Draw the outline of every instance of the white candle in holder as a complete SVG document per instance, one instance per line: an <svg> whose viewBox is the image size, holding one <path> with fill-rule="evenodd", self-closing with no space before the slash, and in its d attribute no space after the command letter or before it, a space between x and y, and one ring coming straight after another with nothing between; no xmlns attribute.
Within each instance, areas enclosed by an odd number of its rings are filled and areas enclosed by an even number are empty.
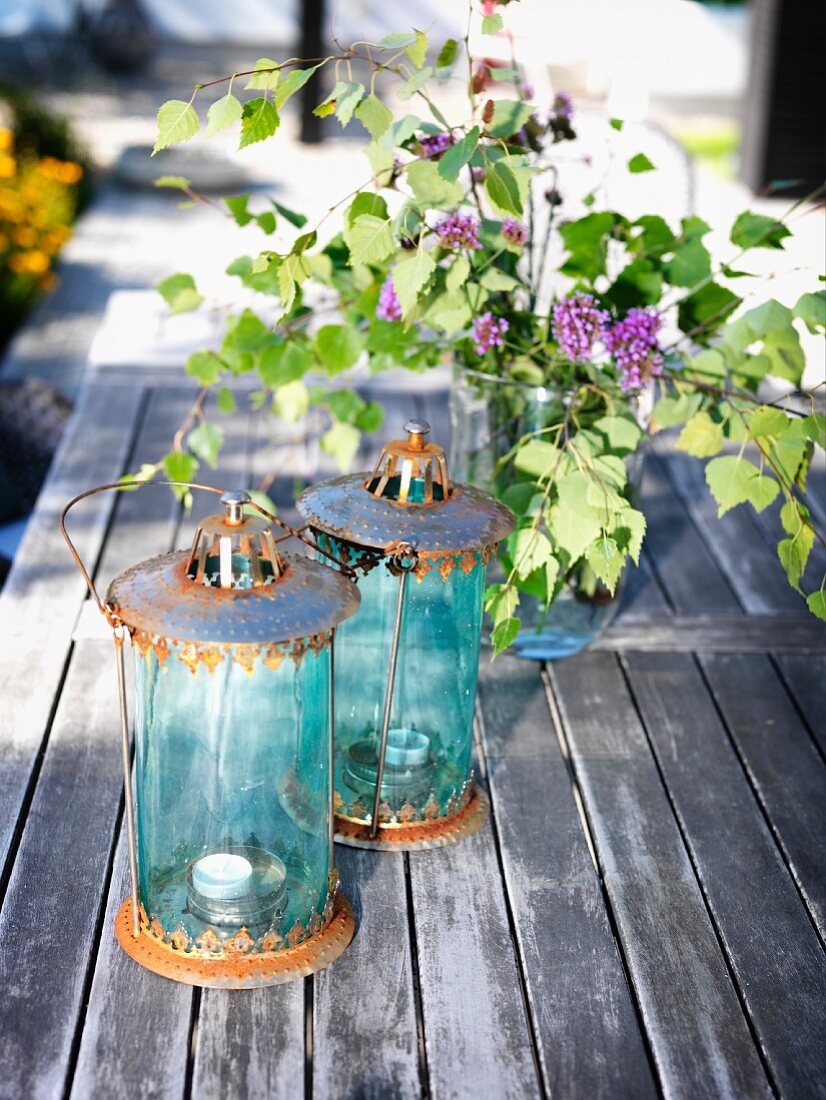
<svg viewBox="0 0 826 1100"><path fill-rule="evenodd" d="M392 728L388 731L385 758L385 764L391 767L403 767L420 766L428 762L430 741L427 735L418 731L404 728Z"/></svg>
<svg viewBox="0 0 826 1100"><path fill-rule="evenodd" d="M204 897L214 899L238 899L246 893L253 871L252 864L244 857L234 854L217 852L205 856L197 860L192 867L192 885Z"/></svg>

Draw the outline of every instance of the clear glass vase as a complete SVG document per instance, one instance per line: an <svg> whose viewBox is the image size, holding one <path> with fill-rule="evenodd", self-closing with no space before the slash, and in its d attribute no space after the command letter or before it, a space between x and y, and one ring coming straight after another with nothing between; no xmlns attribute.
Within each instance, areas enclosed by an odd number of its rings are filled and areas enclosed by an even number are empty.
<svg viewBox="0 0 826 1100"><path fill-rule="evenodd" d="M450 399L452 437L451 470L454 479L473 483L500 497L514 479L511 464L504 459L522 436L558 424L570 395L565 389L529 384L456 368ZM594 642L610 624L619 609L624 580L624 573L613 596L600 584L594 592L585 592L581 565L570 571L559 594L548 610L540 599L520 592L519 616L523 627L510 652L531 659L554 660L574 655ZM626 458L632 497L641 480L643 452L639 451ZM488 579L491 584L503 579L501 564L491 561ZM639 418L636 402L630 409ZM489 638L490 625L488 621L485 632Z"/></svg>

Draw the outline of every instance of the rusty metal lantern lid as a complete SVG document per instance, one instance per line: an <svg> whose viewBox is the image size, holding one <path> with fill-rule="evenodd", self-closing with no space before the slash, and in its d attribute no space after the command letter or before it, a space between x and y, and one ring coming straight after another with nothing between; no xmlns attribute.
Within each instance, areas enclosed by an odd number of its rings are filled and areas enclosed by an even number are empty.
<svg viewBox="0 0 826 1100"><path fill-rule="evenodd" d="M423 441L431 427L424 421L410 420L404 426L409 439L386 442L372 472L344 476L311 486L302 493L297 502L298 511L316 529L341 540L376 549L383 549L397 542L408 543L421 553L455 552L495 545L515 529L516 519L512 510L489 494L473 486L450 481L444 451L439 445Z"/></svg>
<svg viewBox="0 0 826 1100"><path fill-rule="evenodd" d="M209 517L199 525L191 550L171 552L136 564L113 579L106 596L107 609L128 629L175 640L217 644L259 644L301 639L325 632L354 613L361 599L356 585L336 570L308 557L283 554L264 518L243 514L248 495L234 492L222 496L227 514Z"/></svg>

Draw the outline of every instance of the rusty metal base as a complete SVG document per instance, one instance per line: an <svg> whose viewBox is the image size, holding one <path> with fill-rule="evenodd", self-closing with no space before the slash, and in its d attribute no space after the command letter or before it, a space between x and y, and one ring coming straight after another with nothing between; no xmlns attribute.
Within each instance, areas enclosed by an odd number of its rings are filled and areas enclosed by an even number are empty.
<svg viewBox="0 0 826 1100"><path fill-rule="evenodd" d="M335 816L335 842L354 847L387 851L415 851L443 847L460 841L482 827L489 817L490 807L487 795L475 785L472 794L466 806L457 813L427 821L421 821L404 824L380 825L378 835L373 839L370 825Z"/></svg>
<svg viewBox="0 0 826 1100"><path fill-rule="evenodd" d="M329 923L319 932L296 946L273 952L262 952L255 955L239 953L230 958L211 959L202 955L185 954L159 941L143 930L137 939L132 934L132 898L124 900L115 919L115 934L120 945L131 958L142 966L160 975L189 985L225 988L251 988L282 984L313 974L336 960L350 944L355 931L355 918L349 902L339 889L336 895Z"/></svg>

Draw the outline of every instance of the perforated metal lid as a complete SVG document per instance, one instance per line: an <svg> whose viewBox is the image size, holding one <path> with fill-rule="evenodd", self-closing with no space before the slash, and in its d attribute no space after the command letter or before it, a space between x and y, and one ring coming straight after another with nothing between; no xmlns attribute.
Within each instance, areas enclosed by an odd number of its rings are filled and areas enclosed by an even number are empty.
<svg viewBox="0 0 826 1100"><path fill-rule="evenodd" d="M200 524L190 551L176 551L138 563L114 578L105 599L114 616L128 628L174 640L219 644L259 644L299 639L325 632L354 613L361 599L356 585L342 574L311 558L282 554L267 523L260 518L243 515L246 494L225 494L226 515L211 516Z"/></svg>
<svg viewBox="0 0 826 1100"><path fill-rule="evenodd" d="M342 540L374 549L383 549L396 542L407 542L420 552L453 552L495 545L516 527L516 518L511 510L488 493L463 483L451 483L443 449L436 444L424 442L424 437L431 428L425 421L408 421L404 426L409 438L386 443L372 472L344 476L311 486L302 493L297 503L300 512L314 528Z"/></svg>

